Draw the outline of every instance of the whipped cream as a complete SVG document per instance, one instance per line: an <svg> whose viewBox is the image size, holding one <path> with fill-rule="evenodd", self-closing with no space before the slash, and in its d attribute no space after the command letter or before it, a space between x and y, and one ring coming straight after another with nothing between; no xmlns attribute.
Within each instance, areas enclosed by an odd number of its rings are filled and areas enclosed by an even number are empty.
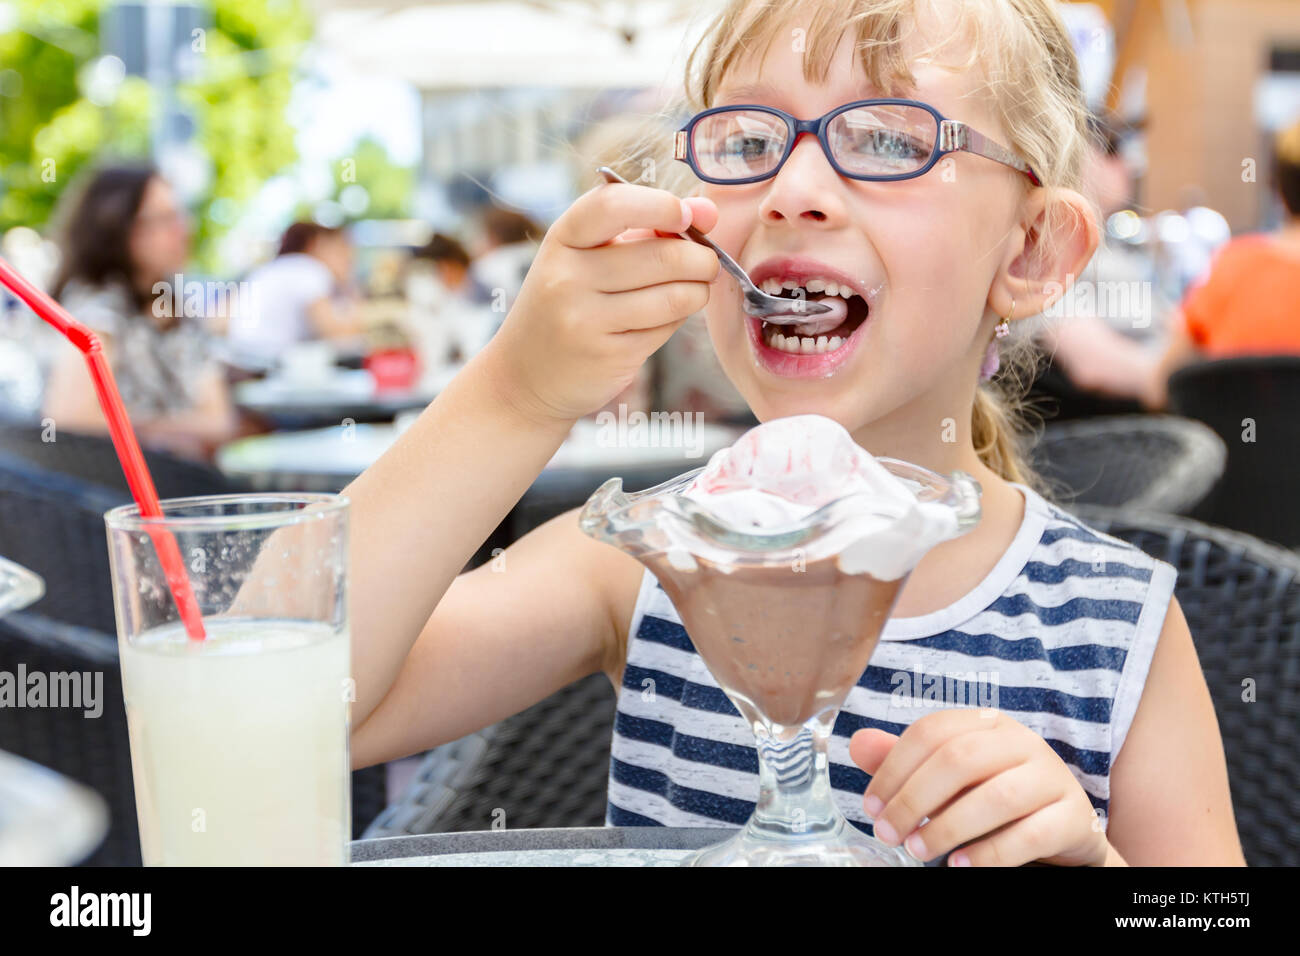
<svg viewBox="0 0 1300 956"><path fill-rule="evenodd" d="M946 504L918 501L913 483L900 479L855 442L843 426L821 415L803 415L769 421L746 432L735 444L714 454L705 468L680 495L732 532L762 535L795 530L826 504L846 498L846 505L825 532L815 536L804 549L776 546L771 559L785 561L795 554L808 562L834 556L841 571L850 574L866 573L881 580L895 580L908 573L933 546L960 534L956 512ZM741 560L763 559L763 554L731 548L671 523L664 526L672 542L667 555L675 568L691 570L695 554L725 568Z"/></svg>

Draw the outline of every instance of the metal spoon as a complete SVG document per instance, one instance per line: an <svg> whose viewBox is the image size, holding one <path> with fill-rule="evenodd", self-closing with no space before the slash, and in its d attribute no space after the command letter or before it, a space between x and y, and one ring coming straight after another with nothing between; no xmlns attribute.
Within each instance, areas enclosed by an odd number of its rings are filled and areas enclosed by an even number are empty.
<svg viewBox="0 0 1300 956"><path fill-rule="evenodd" d="M719 258L721 267L737 279L744 294L743 309L745 313L777 325L796 325L806 321L809 317L830 311L828 306L801 298L789 299L767 294L757 287L744 270L719 246L692 225L682 235L715 251ZM628 183L608 166L601 166L596 170L609 182Z"/></svg>

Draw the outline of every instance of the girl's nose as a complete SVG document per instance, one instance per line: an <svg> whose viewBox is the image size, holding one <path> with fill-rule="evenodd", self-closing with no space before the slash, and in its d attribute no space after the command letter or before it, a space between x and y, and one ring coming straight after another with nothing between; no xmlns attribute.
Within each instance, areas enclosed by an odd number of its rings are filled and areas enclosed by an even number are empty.
<svg viewBox="0 0 1300 956"><path fill-rule="evenodd" d="M836 195L839 177L830 163L815 135L811 133L801 133L787 161L774 178L760 207L760 216L764 222L773 223L785 220L823 223L829 225L837 225L843 220L845 213L843 205Z"/></svg>

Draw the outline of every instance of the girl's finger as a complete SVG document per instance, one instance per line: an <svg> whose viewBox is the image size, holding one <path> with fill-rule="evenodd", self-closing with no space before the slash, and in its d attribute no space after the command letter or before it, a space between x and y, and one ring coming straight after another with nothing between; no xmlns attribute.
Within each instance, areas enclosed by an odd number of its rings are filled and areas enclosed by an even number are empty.
<svg viewBox="0 0 1300 956"><path fill-rule="evenodd" d="M604 293L610 313L624 332L654 329L676 323L703 309L709 298L710 286L706 282L683 281L663 283L646 288L616 293Z"/></svg>
<svg viewBox="0 0 1300 956"><path fill-rule="evenodd" d="M997 836L993 832L1053 804L1061 795L1053 779L1045 773L1040 763L1023 763L992 777L940 810L920 829L906 835L903 844L917 858L927 860L975 840ZM877 823L876 832L879 837L880 829Z"/></svg>
<svg viewBox="0 0 1300 956"><path fill-rule="evenodd" d="M1006 718L996 711L980 710L969 708L955 708L926 715L908 726L896 745L877 769L864 794L864 807L869 817L873 816L872 807L878 813L890 802L906 780L941 746L952 738L971 731L989 731L1005 726Z"/></svg>
<svg viewBox="0 0 1300 956"><path fill-rule="evenodd" d="M622 242L583 252L583 269L589 274L592 287L601 292L616 293L651 287L662 283L679 281L712 282L717 276L721 267L717 255L710 249L696 243L666 238L657 238L628 242Z"/></svg>
<svg viewBox="0 0 1300 956"><path fill-rule="evenodd" d="M626 340L636 340L638 351L648 356L652 354L668 340L690 317L689 315L680 319L652 328L632 330L620 333L620 337Z"/></svg>
<svg viewBox="0 0 1300 956"><path fill-rule="evenodd" d="M573 248L591 248L609 243L631 229L659 230L672 233L682 232L694 214L684 201L664 190L624 183L605 183L580 197L553 225L551 231L558 242Z"/></svg>
<svg viewBox="0 0 1300 956"><path fill-rule="evenodd" d="M850 757L866 774L873 775L888 754L899 741L898 736L876 728L867 728L856 732L850 737L849 748Z"/></svg>
<svg viewBox="0 0 1300 956"><path fill-rule="evenodd" d="M702 232L707 233L716 226L718 218L718 211L716 205L711 200L701 197L690 197L682 201L692 210L692 219L687 226L693 226ZM631 234L651 234L665 238L680 238L682 233L651 230L630 230L620 238L635 237Z"/></svg>
<svg viewBox="0 0 1300 956"><path fill-rule="evenodd" d="M964 847L949 855L948 866L1021 866L1052 855L1052 848L1061 832L1067 832L1072 823L1071 816L1073 811L1067 799L1062 798L1013 823L997 833Z"/></svg>
<svg viewBox="0 0 1300 956"><path fill-rule="evenodd" d="M898 791L873 818L877 832L896 835L895 843L914 831L926 817L937 818L941 810L966 790L976 792L983 783L1028 761L1031 754L1017 746L1017 740L1009 735L969 732L952 738L941 746L910 775Z"/></svg>

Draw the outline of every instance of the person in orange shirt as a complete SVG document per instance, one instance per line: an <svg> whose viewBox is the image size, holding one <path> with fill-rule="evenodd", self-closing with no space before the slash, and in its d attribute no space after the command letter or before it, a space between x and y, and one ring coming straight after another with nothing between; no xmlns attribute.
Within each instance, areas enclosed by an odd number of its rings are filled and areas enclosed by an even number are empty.
<svg viewBox="0 0 1300 956"><path fill-rule="evenodd" d="M1279 134L1276 143L1278 185L1288 218L1276 233L1248 235L1232 240L1218 252L1207 276L1187 293L1178 313L1171 317L1171 337L1167 349L1153 371L1143 402L1151 410L1165 409L1169 375L1190 362L1247 355L1300 354L1300 121Z"/></svg>

